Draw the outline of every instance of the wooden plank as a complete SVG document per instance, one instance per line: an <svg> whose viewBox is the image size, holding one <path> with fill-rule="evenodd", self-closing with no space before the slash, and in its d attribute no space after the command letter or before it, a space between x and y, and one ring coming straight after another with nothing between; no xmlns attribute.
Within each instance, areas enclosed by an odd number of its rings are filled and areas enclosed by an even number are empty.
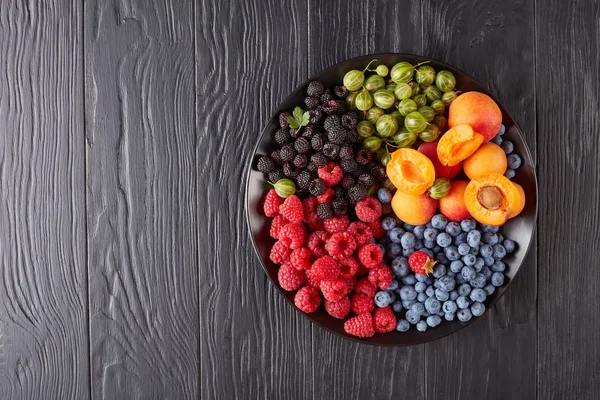
<svg viewBox="0 0 600 400"><path fill-rule="evenodd" d="M196 2L196 26L197 123L198 137L197 156L198 208L200 283L200 325L207 328L200 338L200 377L201 397L206 399L263 398L284 399L311 398L313 383L310 324L294 310L268 281L253 250L246 225L244 193L247 167L251 159L251 152L262 129L279 103L306 77L307 9L301 0L286 2L285 8L280 1L222 1L218 3L207 0Z"/></svg>
<svg viewBox="0 0 600 400"><path fill-rule="evenodd" d="M467 398L514 398L533 399L536 394L536 299L536 245L529 250L529 255L508 292L481 320L453 335L427 345L425 358L427 365L425 373L428 399ZM474 2L454 1L439 2L426 0L423 5L424 54L449 63L467 72L489 88L502 102L522 129L530 149L535 157L536 141L534 66L534 30L533 1Z"/></svg>
<svg viewBox="0 0 600 400"><path fill-rule="evenodd" d="M331 65L356 56L378 52L419 52L421 47L420 18L420 5L418 1L404 2L400 5L383 1L338 1L310 1L309 20L310 45L309 52L309 76ZM375 347L352 342L314 326L313 331L313 345L315 380L315 399L373 399L398 397L420 399L425 397L423 346L407 348L395 348Z"/></svg>
<svg viewBox="0 0 600 400"><path fill-rule="evenodd" d="M597 132L600 121L600 85L597 78L600 67L600 1L536 3L537 65L536 83L539 132L544 135L545 140L539 140L539 158L538 177L540 189L538 232L539 236L539 262L538 399L600 399L600 383L595 373L600 366L600 310L598 306L597 283L600 279L600 271L597 267L598 259L600 212L600 139Z"/></svg>
<svg viewBox="0 0 600 400"><path fill-rule="evenodd" d="M149 3L143 0L122 2L85 1L85 54L87 174L87 221L88 226L92 397L99 399L194 398L198 396L198 334L198 307L195 184L195 154L193 4L170 1Z"/></svg>
<svg viewBox="0 0 600 400"><path fill-rule="evenodd" d="M89 388L85 227L85 185L84 164L82 50L78 40L82 32L82 2L56 1L38 2L2 1L0 7L0 191L0 268L2 275L0 282L0 399L89 399Z"/></svg>

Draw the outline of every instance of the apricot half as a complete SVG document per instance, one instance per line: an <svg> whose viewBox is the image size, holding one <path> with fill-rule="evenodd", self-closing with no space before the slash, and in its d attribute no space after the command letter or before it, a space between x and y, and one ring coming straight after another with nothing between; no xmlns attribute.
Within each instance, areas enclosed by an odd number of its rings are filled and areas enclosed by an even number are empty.
<svg viewBox="0 0 600 400"><path fill-rule="evenodd" d="M394 212L399 219L408 224L415 225L422 225L428 223L435 214L436 210L437 201L426 194L416 195L406 193L397 190L392 199L391 205Z"/></svg>
<svg viewBox="0 0 600 400"><path fill-rule="evenodd" d="M466 175L471 179L475 178L479 176L491 173L505 174L507 167L507 159L506 154L502 148L496 144L491 142L485 142L468 158L463 162L463 169Z"/></svg>
<svg viewBox="0 0 600 400"><path fill-rule="evenodd" d="M392 153L386 169L387 175L390 180L398 190L409 194L418 195L423 194L433 183L435 179L435 170L431 160L423 154L414 149L406 148L401 148Z"/></svg>
<svg viewBox="0 0 600 400"><path fill-rule="evenodd" d="M520 192L516 185L503 175L495 173L492 173L472 179L466 187L464 195L464 202L470 214L479 222L483 224L498 226L503 224L516 213L520 212L519 208L524 201Z"/></svg>
<svg viewBox="0 0 600 400"><path fill-rule="evenodd" d="M483 136L475 131L468 125L458 125L446 132L439 141L437 148L437 152L438 158L442 165L447 166L453 166L458 164L472 155L480 146L483 142Z"/></svg>
<svg viewBox="0 0 600 400"><path fill-rule="evenodd" d="M475 92L467 92L460 95L450 104L448 120L448 126L451 128L459 125L466 124L470 125L475 131L483 135L485 142L491 139L497 134L500 129L502 121L502 114L500 109L493 99L483 93Z"/></svg>
<svg viewBox="0 0 600 400"><path fill-rule="evenodd" d="M513 218L520 214L523 211L525 204L526 199L524 190L522 186L516 183L511 181L513 184L517 189L518 190L521 197L521 201L520 202L511 213L511 216L508 218Z"/></svg>
<svg viewBox="0 0 600 400"><path fill-rule="evenodd" d="M424 142L419 146L418 151L422 153L428 157L432 162L434 166L436 178L442 178L451 179L455 177L460 171L462 166L461 162L453 166L443 166L440 162L437 155L437 147L440 140L432 142Z"/></svg>
<svg viewBox="0 0 600 400"><path fill-rule="evenodd" d="M458 222L471 217L470 213L465 204L465 192L468 182L460 180L452 180L450 183L450 190L447 195L439 200L439 209L441 214L445 216L448 220Z"/></svg>

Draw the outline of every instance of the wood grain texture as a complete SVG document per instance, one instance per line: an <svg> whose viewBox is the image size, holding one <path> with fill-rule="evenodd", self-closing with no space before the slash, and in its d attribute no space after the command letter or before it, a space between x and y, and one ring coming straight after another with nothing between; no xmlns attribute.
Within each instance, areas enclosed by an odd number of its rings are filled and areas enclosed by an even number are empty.
<svg viewBox="0 0 600 400"><path fill-rule="evenodd" d="M385 51L418 53L420 49L420 2L404 2L399 7L395 3L383 1L336 1L311 1L309 27L310 38L309 59L309 76L331 65L359 55ZM404 348L389 348L364 345L349 341L318 327L313 326L313 347L315 371L319 371L319 379L315 380L315 399L381 399L401 397L415 399L425 399L423 346Z"/></svg>
<svg viewBox="0 0 600 400"><path fill-rule="evenodd" d="M600 382L595 375L600 365L600 313L597 284L600 279L600 271L597 267L600 239L600 138L597 131L600 121L600 84L597 77L600 66L600 2L596 1L538 2L536 7L537 67L537 101L539 132L547 139L538 141L540 198L539 207L539 260L538 399L600 399Z"/></svg>
<svg viewBox="0 0 600 400"><path fill-rule="evenodd" d="M82 52L79 40L82 32L82 5L78 2L56 0L44 2L1 1L0 9L0 274L0 399L87 399L89 395L85 226L85 219Z"/></svg>
<svg viewBox="0 0 600 400"><path fill-rule="evenodd" d="M508 398L531 399L536 397L536 369L535 365L537 340L536 311L536 248L534 239L529 255L507 293L482 319L451 336L426 345L426 383L428 399L468 398L479 399L497 399ZM512 0L499 2L476 1L472 2L423 0L424 54L449 63L463 70L488 87L500 100L520 126L535 160L536 140L534 34L533 1Z"/></svg>
<svg viewBox="0 0 600 400"><path fill-rule="evenodd" d="M197 162L200 287L200 323L205 332L200 336L200 377L201 397L207 399L282 399L311 398L313 393L313 359L311 343L311 324L294 310L268 281L252 248L244 213L246 172L254 146L264 125L284 97L306 78L307 9L302 1L288 1L284 7L280 1L197 1L196 10L196 24L197 127L198 131Z"/></svg>
<svg viewBox="0 0 600 400"><path fill-rule="evenodd" d="M91 386L93 399L191 399L198 397L198 335L202 334L198 322L198 270L197 266L195 153L193 10L192 4L173 1L90 1L85 1L85 102L87 167L87 205L89 285L90 291Z"/></svg>

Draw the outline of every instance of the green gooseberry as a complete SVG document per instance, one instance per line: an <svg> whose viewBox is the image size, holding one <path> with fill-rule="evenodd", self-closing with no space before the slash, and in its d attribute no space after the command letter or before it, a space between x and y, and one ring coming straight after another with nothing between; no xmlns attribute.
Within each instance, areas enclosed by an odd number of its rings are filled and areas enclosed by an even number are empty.
<svg viewBox="0 0 600 400"><path fill-rule="evenodd" d="M435 82L436 86L443 92L448 92L453 90L456 84L456 80L454 75L450 71L442 70L436 75Z"/></svg>
<svg viewBox="0 0 600 400"><path fill-rule="evenodd" d="M442 98L442 94L440 90L435 86L431 85L432 86L428 86L424 91L424 94L429 102L432 102L436 100L440 100Z"/></svg>
<svg viewBox="0 0 600 400"><path fill-rule="evenodd" d="M440 199L446 196L449 192L451 187L450 180L446 178L436 178L432 186L428 190L428 195L434 199Z"/></svg>
<svg viewBox="0 0 600 400"><path fill-rule="evenodd" d="M429 65L422 65L416 70L415 77L416 81L421 85L425 85L428 86L433 84L435 80L436 72L434 68Z"/></svg>
<svg viewBox="0 0 600 400"><path fill-rule="evenodd" d="M356 96L359 94L356 92L352 92L350 93L349 93L345 100L346 105L349 110L356 110L356 102L355 104Z"/></svg>
<svg viewBox="0 0 600 400"><path fill-rule="evenodd" d="M394 117L389 114L385 114L380 117L377 121L375 126L377 131L381 137L389 137L393 135L398 129L398 123Z"/></svg>
<svg viewBox="0 0 600 400"><path fill-rule="evenodd" d="M441 133L438 127L434 124L427 124L427 125L423 131L419 133L419 137L422 141L427 142L432 142L438 139Z"/></svg>
<svg viewBox="0 0 600 400"><path fill-rule="evenodd" d="M343 85L350 91L357 91L362 87L365 80L364 72L359 70L351 70L344 75L343 80Z"/></svg>
<svg viewBox="0 0 600 400"><path fill-rule="evenodd" d="M376 69L375 71L379 76L384 77L388 75L389 71L387 66L385 65L379 65Z"/></svg>
<svg viewBox="0 0 600 400"><path fill-rule="evenodd" d="M296 192L296 188L294 182L289 179L285 178L279 180L273 185L276 192L279 196L283 198L287 198L294 194Z"/></svg>
<svg viewBox="0 0 600 400"><path fill-rule="evenodd" d="M380 155L379 154L379 159L381 163L383 166L387 166L387 165L391 159L391 155L388 150L386 146L383 153Z"/></svg>
<svg viewBox="0 0 600 400"><path fill-rule="evenodd" d="M427 122L423 115L417 111L415 111L408 114L405 119L405 126L409 132L418 133L422 132L427 126Z"/></svg>
<svg viewBox="0 0 600 400"><path fill-rule="evenodd" d="M402 100L409 99L412 95L413 91L411 86L409 84L405 83L401 83L397 84L394 90L395 95L398 100Z"/></svg>
<svg viewBox="0 0 600 400"><path fill-rule="evenodd" d="M403 61L398 63L393 66L390 72L390 76L393 81L398 84L401 83L407 83L411 81L414 75L414 69L413 65L407 62Z"/></svg>
<svg viewBox="0 0 600 400"><path fill-rule="evenodd" d="M369 109L373 106L373 99L371 93L365 89L361 90L356 97L355 102L357 109L361 111L365 111Z"/></svg>
<svg viewBox="0 0 600 400"><path fill-rule="evenodd" d="M364 147L371 152L376 152L381 146L383 142L382 139L376 136L372 136L367 138L366 138L363 143L363 147Z"/></svg>
<svg viewBox="0 0 600 400"><path fill-rule="evenodd" d="M390 113L397 121L400 127L404 125L404 118L396 108L395 110Z"/></svg>
<svg viewBox="0 0 600 400"><path fill-rule="evenodd" d="M364 121L360 121L357 125L357 132L360 137L365 138L372 136L375 132L375 128L371 122L367 120L362 120Z"/></svg>
<svg viewBox="0 0 600 400"><path fill-rule="evenodd" d="M405 127L403 127L393 136L392 140L398 147L403 148L407 148L412 146L416 142L417 138L416 134L408 131Z"/></svg>
<svg viewBox="0 0 600 400"><path fill-rule="evenodd" d="M456 92L452 91L447 91L449 92L445 92L441 97L441 99L445 104L449 105L450 104L455 100L457 96Z"/></svg>
<svg viewBox="0 0 600 400"><path fill-rule="evenodd" d="M398 107L397 107L401 115L405 117L410 113L416 111L418 109L417 105L415 101L411 99L404 99L399 103Z"/></svg>
<svg viewBox="0 0 600 400"><path fill-rule="evenodd" d="M448 122L446 117L442 115L436 115L433 120L432 123L437 126L440 130L441 132L445 132L447 130L448 126Z"/></svg>
<svg viewBox="0 0 600 400"><path fill-rule="evenodd" d="M385 87L385 82L383 78L381 76L377 75L371 75L365 80L364 85L365 89L372 93L376 91Z"/></svg>
<svg viewBox="0 0 600 400"><path fill-rule="evenodd" d="M418 94L412 98L415 102L416 103L418 108L425 106L427 103L427 98L422 94Z"/></svg>
<svg viewBox="0 0 600 400"><path fill-rule="evenodd" d="M441 100L433 100L435 101L431 102L431 108L433 109L436 114L441 114L444 112L446 104Z"/></svg>
<svg viewBox="0 0 600 400"><path fill-rule="evenodd" d="M373 94L374 104L381 108L386 109L391 108L394 104L396 100L394 95L391 91L384 89L380 89Z"/></svg>
<svg viewBox="0 0 600 400"><path fill-rule="evenodd" d="M413 84L412 87L412 93L411 97L413 97L421 93L422 90L420 85L416 84Z"/></svg>
<svg viewBox="0 0 600 400"><path fill-rule="evenodd" d="M395 83L391 82L392 83L387 83L385 89L389 90L390 91L394 92L397 86Z"/></svg>
<svg viewBox="0 0 600 400"><path fill-rule="evenodd" d="M378 107L371 107L366 113L366 120L372 124L376 124L377 120L383 115L386 113L380 108Z"/></svg>
<svg viewBox="0 0 600 400"><path fill-rule="evenodd" d="M418 111L424 116L427 122L431 122L435 116L435 112L432 107L426 106L422 106L424 107L420 107Z"/></svg>

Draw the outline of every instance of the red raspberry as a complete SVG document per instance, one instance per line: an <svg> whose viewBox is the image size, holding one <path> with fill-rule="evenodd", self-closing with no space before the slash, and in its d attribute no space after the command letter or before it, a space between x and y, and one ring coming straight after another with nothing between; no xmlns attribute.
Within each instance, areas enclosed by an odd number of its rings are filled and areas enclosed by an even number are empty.
<svg viewBox="0 0 600 400"><path fill-rule="evenodd" d="M383 260L383 253L379 245L370 243L362 246L358 251L358 259L364 266L368 268L372 268L380 264Z"/></svg>
<svg viewBox="0 0 600 400"><path fill-rule="evenodd" d="M332 233L342 232L345 231L349 224L349 218L345 215L340 217L331 217L327 219L323 223L326 231Z"/></svg>
<svg viewBox="0 0 600 400"><path fill-rule="evenodd" d="M290 223L284 226L279 232L280 240L284 241L291 249L295 249L299 248L303 245L305 237L305 229L303 224L300 222L298 223Z"/></svg>
<svg viewBox="0 0 600 400"><path fill-rule="evenodd" d="M366 295L370 298L372 298L376 295L377 291L377 287L371 283L368 279L369 278L363 278L359 280L358 280L354 288L355 292L360 293L362 293Z"/></svg>
<svg viewBox="0 0 600 400"><path fill-rule="evenodd" d="M298 270L304 270L309 269L312 263L312 253L309 248L304 247L300 247L292 252L290 256L289 261L292 266Z"/></svg>
<svg viewBox="0 0 600 400"><path fill-rule="evenodd" d="M276 216L275 216L271 223L270 234L271 237L275 239L279 239L279 233L282 227L288 224L288 222L283 216L279 215L278 215Z"/></svg>
<svg viewBox="0 0 600 400"><path fill-rule="evenodd" d="M306 277L303 271L299 271L293 267L290 263L285 263L279 268L278 273L278 281L280 285L284 290L288 291L292 291L297 289L305 283Z"/></svg>
<svg viewBox="0 0 600 400"><path fill-rule="evenodd" d="M310 198L307 198L302 201L303 209L303 213L305 218L305 222L307 222L308 223L311 217L314 216L318 217L316 210L317 206L318 206L318 202L317 198L312 197L308 197Z"/></svg>
<svg viewBox="0 0 600 400"><path fill-rule="evenodd" d="M343 298L346 294L347 288L347 282L342 278L338 278L333 280L325 280L320 282L320 288L324 298L331 301L338 301Z"/></svg>
<svg viewBox="0 0 600 400"><path fill-rule="evenodd" d="M371 223L377 221L382 214L382 207L380 202L372 196L369 196L364 199L358 202L355 207L356 214L358 218L362 221L367 223Z"/></svg>
<svg viewBox="0 0 600 400"><path fill-rule="evenodd" d="M341 167L333 162L329 162L323 167L318 169L318 175L320 179L324 182L326 186L333 186L337 184L341 180L343 176L343 172Z"/></svg>
<svg viewBox="0 0 600 400"><path fill-rule="evenodd" d="M347 287L346 290L346 294L350 294L353 290L356 283L356 278L357 277L353 276L349 278L343 278L346 282Z"/></svg>
<svg viewBox="0 0 600 400"><path fill-rule="evenodd" d="M348 226L347 232L353 234L357 242L357 246L361 246L368 243L373 238L373 234L371 229L368 225L363 222L353 222Z"/></svg>
<svg viewBox="0 0 600 400"><path fill-rule="evenodd" d="M373 325L373 318L370 313L365 313L351 318L344 323L344 328L345 332L351 335L365 338L374 336L375 332Z"/></svg>
<svg viewBox="0 0 600 400"><path fill-rule="evenodd" d="M319 257L327 255L327 251L325 248L326 241L330 238L330 234L326 232L320 231L315 231L309 236L307 244L308 247L312 252L314 256Z"/></svg>
<svg viewBox="0 0 600 400"><path fill-rule="evenodd" d="M378 286L381 290L385 290L391 283L392 279L392 273L390 269L386 266L383 263L378 266L373 268L369 272L368 279L373 285Z"/></svg>
<svg viewBox="0 0 600 400"><path fill-rule="evenodd" d="M357 246L354 238L351 234L344 232L339 232L331 235L330 239L326 242L325 247L329 255L336 259L348 257L353 254Z"/></svg>
<svg viewBox="0 0 600 400"><path fill-rule="evenodd" d="M305 272L307 284L309 286L314 287L318 289L320 285L320 281L319 281L314 278L312 273L310 269L309 269L305 271Z"/></svg>
<svg viewBox="0 0 600 400"><path fill-rule="evenodd" d="M312 231L323 231L325 230L323 222L323 220L317 216L316 218L311 217L311 219L307 224L311 232Z"/></svg>
<svg viewBox="0 0 600 400"><path fill-rule="evenodd" d="M302 203L298 197L294 195L289 197L280 205L279 210L280 214L284 216L288 220L293 223L296 222L300 222L304 219Z"/></svg>
<svg viewBox="0 0 600 400"><path fill-rule="evenodd" d="M373 237L380 239L386 236L386 231L383 229L379 220L377 220L373 222L369 224L368 224L371 230Z"/></svg>
<svg viewBox="0 0 600 400"><path fill-rule="evenodd" d="M319 281L336 279L338 277L340 270L340 266L334 259L326 255L319 258L312 264L311 269L311 274L314 279Z"/></svg>
<svg viewBox="0 0 600 400"><path fill-rule="evenodd" d="M349 278L355 276L358 270L359 265L356 259L352 256L349 256L338 260L341 269L340 272L340 276L345 278Z"/></svg>
<svg viewBox="0 0 600 400"><path fill-rule="evenodd" d="M278 241L274 243L271 249L270 256L270 260L277 264L282 264L288 260L292 251L289 248L283 241Z"/></svg>
<svg viewBox="0 0 600 400"><path fill-rule="evenodd" d="M373 322L374 329L376 332L383 333L390 332L394 330L396 326L396 318L393 312L389 306L382 308L377 308L374 313Z"/></svg>
<svg viewBox="0 0 600 400"><path fill-rule="evenodd" d="M356 275L359 276L364 276L368 275L369 269L367 268L363 265L359 263L359 266Z"/></svg>
<svg viewBox="0 0 600 400"><path fill-rule="evenodd" d="M264 212L266 216L271 217L276 216L279 212L279 207L285 201L281 197L277 195L276 191L274 189L270 189L267 194L265 198L264 205Z"/></svg>
<svg viewBox="0 0 600 400"><path fill-rule="evenodd" d="M324 203L331 203L332 199L335 195L335 191L331 188L327 188L323 194L319 196L317 196L317 200L319 204Z"/></svg>
<svg viewBox="0 0 600 400"><path fill-rule="evenodd" d="M321 302L321 298L317 288L309 286L304 286L297 291L294 300L294 305L302 311L306 313L311 313L317 310Z"/></svg>
<svg viewBox="0 0 600 400"><path fill-rule="evenodd" d="M325 299L324 303L327 313L335 318L342 319L346 317L349 313L351 309L351 304L350 300L347 296L343 296L339 301L335 302Z"/></svg>
<svg viewBox="0 0 600 400"><path fill-rule="evenodd" d="M375 304L373 298L368 296L363 293L355 293L352 297L351 303L351 307L353 311L357 314L367 313L371 312L374 308Z"/></svg>

